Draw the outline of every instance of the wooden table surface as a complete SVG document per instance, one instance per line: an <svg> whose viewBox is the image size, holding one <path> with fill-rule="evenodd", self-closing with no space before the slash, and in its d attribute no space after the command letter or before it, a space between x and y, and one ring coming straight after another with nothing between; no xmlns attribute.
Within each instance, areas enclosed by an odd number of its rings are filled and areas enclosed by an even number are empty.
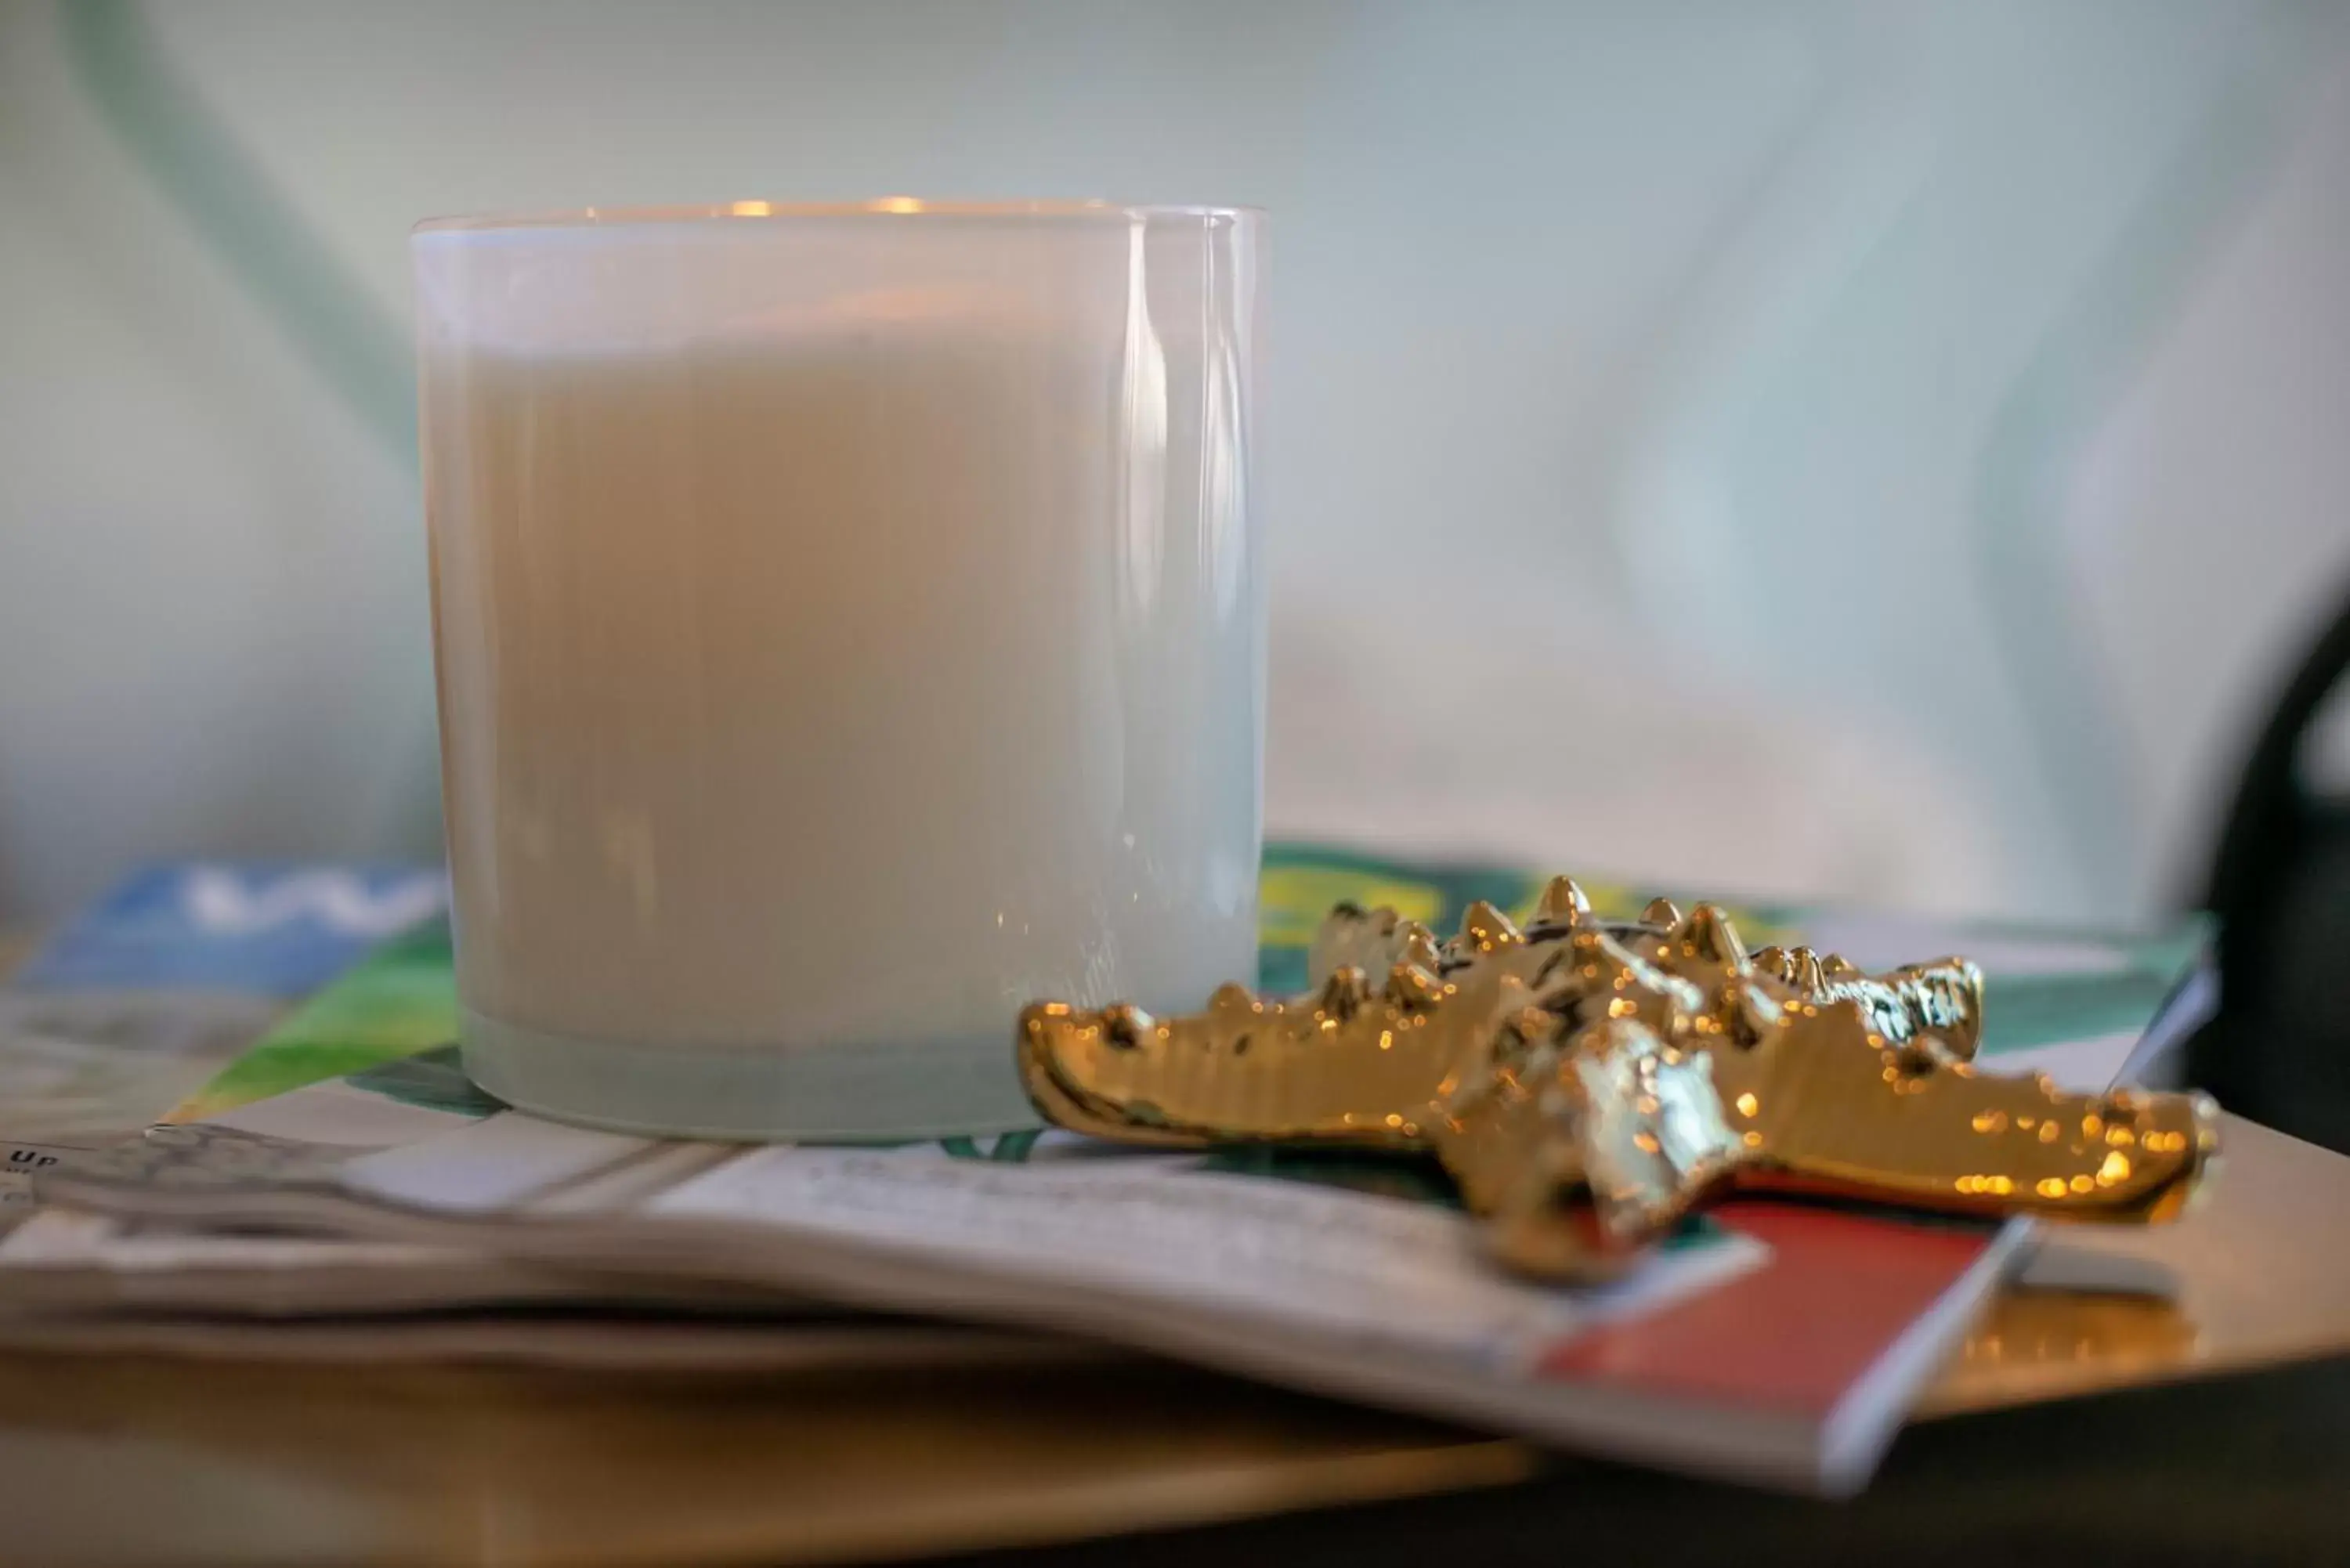
<svg viewBox="0 0 2350 1568"><path fill-rule="evenodd" d="M1557 1477L1560 1462L1526 1446L1263 1388L1162 1363L1082 1355L1042 1365L816 1374L594 1374L507 1366L267 1366L16 1352L0 1356L0 1563L44 1563L459 1562L494 1564L774 1563L872 1558L1061 1540ZM2202 1207L2172 1229L2067 1233L2066 1243L2147 1260L2176 1272L2175 1303L2013 1292L1998 1303L1927 1400L1928 1417L2350 1351L2350 1159L2234 1121L2223 1178ZM1703 1497L1742 1494L1675 1482Z"/></svg>

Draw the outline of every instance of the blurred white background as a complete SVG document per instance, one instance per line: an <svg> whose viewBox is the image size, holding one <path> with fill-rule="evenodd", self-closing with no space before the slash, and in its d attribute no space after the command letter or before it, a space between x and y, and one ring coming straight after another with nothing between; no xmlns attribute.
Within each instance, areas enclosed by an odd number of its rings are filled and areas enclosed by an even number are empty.
<svg viewBox="0 0 2350 1568"><path fill-rule="evenodd" d="M2131 917L2191 893L2246 736L2307 630L2350 579L2350 7L2276 4L1111 4L385 5L0 1L0 920L56 914L140 857L193 852L401 857L436 849L428 617L408 398L406 230L421 215L485 209L912 193L1246 202L1272 208L1271 378L1262 452L1276 616L1268 806L1275 829L1537 858L1677 883L2053 916Z"/></svg>

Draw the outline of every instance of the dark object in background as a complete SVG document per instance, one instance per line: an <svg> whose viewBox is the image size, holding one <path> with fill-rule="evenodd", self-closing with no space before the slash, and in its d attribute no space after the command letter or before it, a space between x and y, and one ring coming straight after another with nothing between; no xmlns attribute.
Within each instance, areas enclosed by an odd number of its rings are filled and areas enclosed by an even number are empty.
<svg viewBox="0 0 2350 1568"><path fill-rule="evenodd" d="M2350 799L2324 795L2309 784L2303 767L2305 744L2330 696L2350 673L2350 600L2346 602L2293 678L2251 753L2220 841L2206 900L2220 919L2221 1011L2190 1047L2189 1075L2233 1110L2294 1136L2350 1153Z"/></svg>

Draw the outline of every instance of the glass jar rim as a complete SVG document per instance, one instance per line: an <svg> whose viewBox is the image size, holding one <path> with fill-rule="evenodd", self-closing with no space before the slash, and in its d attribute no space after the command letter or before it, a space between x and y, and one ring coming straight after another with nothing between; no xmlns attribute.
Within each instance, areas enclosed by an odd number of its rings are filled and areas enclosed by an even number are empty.
<svg viewBox="0 0 2350 1568"><path fill-rule="evenodd" d="M700 204L602 207L430 217L414 224L412 236L541 229L596 229L721 221L756 222L792 219L902 219L910 217L995 220L1110 221L1123 223L1164 219L1237 220L1262 217L1263 209L1243 205L1158 204L1067 199L965 201L895 196L852 202L779 202L751 200Z"/></svg>

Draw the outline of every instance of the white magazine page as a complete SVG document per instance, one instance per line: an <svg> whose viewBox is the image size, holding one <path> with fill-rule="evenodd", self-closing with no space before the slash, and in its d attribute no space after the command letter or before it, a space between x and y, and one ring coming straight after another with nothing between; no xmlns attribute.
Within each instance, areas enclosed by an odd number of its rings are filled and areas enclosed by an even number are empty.
<svg viewBox="0 0 2350 1568"><path fill-rule="evenodd" d="M1482 1249L1480 1227L1442 1196L1440 1182L1397 1172L1389 1163L1253 1156L1242 1170L1218 1170L1215 1157L1121 1150L1065 1134L1014 1135L961 1157L934 1145L884 1148L664 1145L563 1127L512 1112L421 1144L380 1152L340 1168L337 1179L351 1194L416 1209L580 1220L597 1213L630 1220L633 1232L673 1221L720 1221L777 1232L776 1266L788 1267L791 1242L832 1239L861 1252L922 1263L944 1281L967 1272L1016 1278L1044 1292L1078 1286L1211 1308L1244 1318L1496 1364L1549 1350L1587 1324L1638 1314L1746 1272L1766 1254L1761 1242L1700 1223L1608 1285L1573 1290L1520 1280L1496 1269Z"/></svg>

